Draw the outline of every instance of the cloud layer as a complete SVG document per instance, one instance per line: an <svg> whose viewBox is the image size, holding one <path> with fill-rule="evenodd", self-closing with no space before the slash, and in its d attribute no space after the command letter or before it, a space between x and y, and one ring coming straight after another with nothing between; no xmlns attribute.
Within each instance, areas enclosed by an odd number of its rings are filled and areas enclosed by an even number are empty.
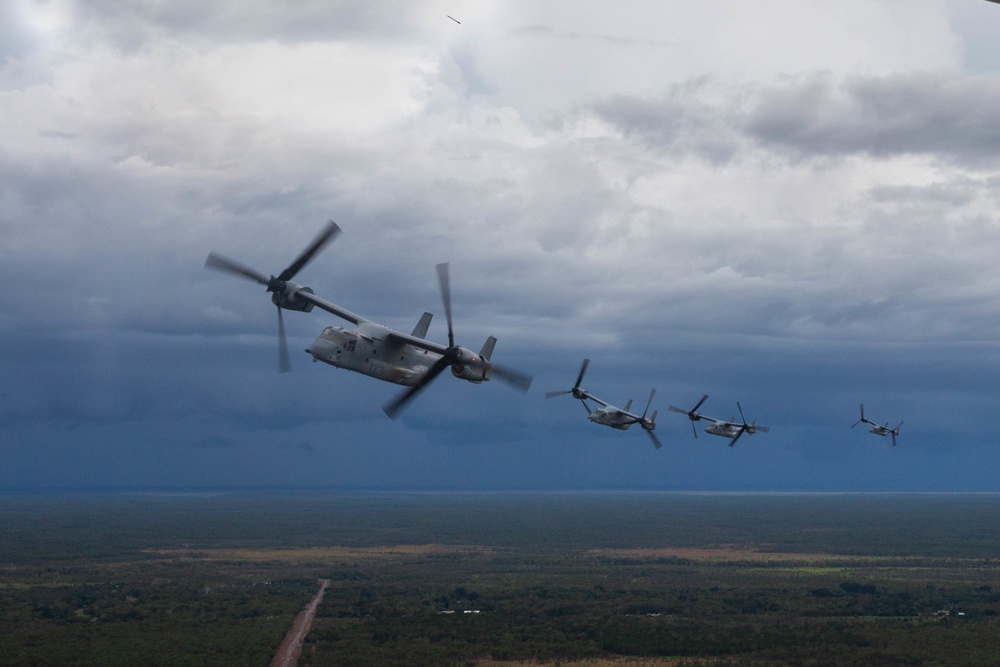
<svg viewBox="0 0 1000 667"><path fill-rule="evenodd" d="M896 0L813 5L781 0L737 6L732 3L481 3L459 8L439 3L86 3L25 1L6 6L0 24L0 266L10 279L0 298L0 353L8 379L0 405L8 485L303 485L495 488L575 487L710 488L982 488L962 470L990 442L998 354L1000 150L1000 52L977 27L1000 18L992 3ZM346 232L300 276L323 297L407 331L425 309L437 314L430 336L443 341L444 324L432 265L451 261L458 341L472 348L496 334L498 360L535 373L537 387L528 396L441 379L399 423L385 422L379 407L397 388L294 358L296 373L277 377L274 307L252 286L201 268L214 249L265 272L280 272L330 217ZM577 405L541 399L541 391L570 384L583 356L592 358L592 391L619 405L657 386L661 410L708 393L723 418L741 401L773 429L734 454L707 436L692 444L687 422L660 416L665 450L648 452L646 438L590 425ZM861 400L890 420L905 417L910 458L903 464L848 427ZM304 348L329 318L288 314L293 351ZM858 461L904 472L855 479ZM830 472L821 483L811 471L817 456ZM941 464L944 452L959 451L957 463Z"/></svg>

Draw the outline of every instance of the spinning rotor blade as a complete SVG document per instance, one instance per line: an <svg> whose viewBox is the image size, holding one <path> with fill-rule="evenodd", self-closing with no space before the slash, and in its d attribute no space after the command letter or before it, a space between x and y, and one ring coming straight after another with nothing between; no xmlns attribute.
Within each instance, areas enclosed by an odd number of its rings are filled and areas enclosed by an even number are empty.
<svg viewBox="0 0 1000 667"><path fill-rule="evenodd" d="M384 412L392 419L395 419L403 408L421 391L442 372L452 364L451 360L447 355L442 357L419 379L417 383L388 403L383 408Z"/></svg>
<svg viewBox="0 0 1000 667"><path fill-rule="evenodd" d="M276 278L281 281L286 281L290 280L321 250L326 246L333 237L340 233L341 229L332 219L327 225L307 248Z"/></svg>
<svg viewBox="0 0 1000 667"><path fill-rule="evenodd" d="M258 272L235 261L218 254L214 252L210 252L205 263L205 267L222 271L266 285L268 284L269 278Z"/></svg>
<svg viewBox="0 0 1000 667"><path fill-rule="evenodd" d="M449 263L441 263L436 266L441 293L446 317L448 332L448 344L450 348L455 346L452 322L451 295L450 288Z"/></svg>
<svg viewBox="0 0 1000 667"><path fill-rule="evenodd" d="M491 376L496 378L523 393L525 393L529 390L533 377L515 370L489 362L483 362L490 368Z"/></svg>
<svg viewBox="0 0 1000 667"><path fill-rule="evenodd" d="M668 410L671 411L687 415L692 421L697 421L702 417L696 412L707 399L709 395L705 394L696 404L692 409L686 410L673 406L668 406Z"/></svg>
<svg viewBox="0 0 1000 667"><path fill-rule="evenodd" d="M650 400L647 404L646 409L643 414L643 418L641 426L649 436L657 449L661 448L662 444L654 432L656 419L659 411L654 411L648 421L645 418L646 412L649 409L652 397L655 393L655 388L651 393Z"/></svg>
<svg viewBox="0 0 1000 667"><path fill-rule="evenodd" d="M709 396L705 393L691 410L685 410L672 405L668 407L668 411L676 412L687 416L691 422L692 430L696 440L698 437L697 431L694 422L699 420L703 417L696 412L706 400Z"/></svg>
<svg viewBox="0 0 1000 667"><path fill-rule="evenodd" d="M861 404L860 407L860 419L852 425L852 429L853 428L859 424L865 422L864 409L863 404Z"/></svg>
<svg viewBox="0 0 1000 667"><path fill-rule="evenodd" d="M569 394L575 394L579 388L585 373L591 360L584 358L575 383L570 390L558 390L550 391L545 394L545 398L552 398L558 396Z"/></svg>
<svg viewBox="0 0 1000 667"><path fill-rule="evenodd" d="M652 430L646 430L647 435L648 434L656 448L659 449L663 446L661 442Z"/></svg>
<svg viewBox="0 0 1000 667"><path fill-rule="evenodd" d="M742 420L744 430L746 430L747 424L745 417L740 404L737 400L737 404L739 412L741 416L741 422Z"/></svg>
<svg viewBox="0 0 1000 667"><path fill-rule="evenodd" d="M448 345L442 355L414 385L382 408L390 418L394 419L403 408L425 387L447 368L460 364L464 364L483 369L489 372L490 377L494 377L522 392L527 392L532 380L530 376L493 363L482 357L456 346L453 328L449 267L449 263L439 263L436 267L441 294L445 312L448 331ZM474 355L470 360L470 354Z"/></svg>
<svg viewBox="0 0 1000 667"><path fill-rule="evenodd" d="M694 437L696 439L698 438L697 431L695 424L696 418L692 415L696 412L693 410L689 411L670 405L667 409L668 411L683 414L689 417Z"/></svg>
<svg viewBox="0 0 1000 667"><path fill-rule="evenodd" d="M747 430L746 425L744 425L739 431L737 435L730 441L729 446L733 447L740 438Z"/></svg>
<svg viewBox="0 0 1000 667"><path fill-rule="evenodd" d="M651 405L652 400L656 393L656 389L654 387L651 391L647 404L642 415L642 419L645 420L645 417Z"/></svg>
<svg viewBox="0 0 1000 667"><path fill-rule="evenodd" d="M590 362L589 358L584 358L579 372L578 376L574 385L574 389L579 388L585 373L588 367Z"/></svg>
<svg viewBox="0 0 1000 667"><path fill-rule="evenodd" d="M279 373L288 373L291 369L287 340L284 323L282 310L279 306L277 309L278 319L279 351Z"/></svg>
<svg viewBox="0 0 1000 667"><path fill-rule="evenodd" d="M278 277L268 276L235 261L211 251L205 262L205 267L229 273L267 286L267 292L272 293L272 300L278 308L279 366L279 372L284 373L290 371L290 360L282 308L282 304L287 302L289 285L285 284L293 277L336 235L341 231L335 222L329 221L326 226L310 244Z"/></svg>

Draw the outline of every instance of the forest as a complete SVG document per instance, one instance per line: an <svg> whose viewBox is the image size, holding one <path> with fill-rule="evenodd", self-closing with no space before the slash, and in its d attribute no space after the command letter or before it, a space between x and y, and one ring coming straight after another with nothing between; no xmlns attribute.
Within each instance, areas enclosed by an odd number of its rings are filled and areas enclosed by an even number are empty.
<svg viewBox="0 0 1000 667"><path fill-rule="evenodd" d="M567 493L509 494L316 494L81 494L0 496L0 665L268 665L295 616L315 594L320 577L331 581L300 657L300 665L801 665L994 665L1000 652L1000 495Z"/></svg>

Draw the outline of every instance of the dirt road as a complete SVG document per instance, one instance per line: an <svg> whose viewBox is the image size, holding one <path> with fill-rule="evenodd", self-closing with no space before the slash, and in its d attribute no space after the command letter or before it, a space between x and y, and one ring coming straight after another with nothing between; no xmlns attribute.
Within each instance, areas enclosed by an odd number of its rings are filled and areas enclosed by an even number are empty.
<svg viewBox="0 0 1000 667"><path fill-rule="evenodd" d="M321 586L317 594L307 607L296 617L291 628L280 646L276 655L271 663L271 667L295 667L301 651L303 641L310 627L318 607L329 584L329 580L323 579L319 581Z"/></svg>

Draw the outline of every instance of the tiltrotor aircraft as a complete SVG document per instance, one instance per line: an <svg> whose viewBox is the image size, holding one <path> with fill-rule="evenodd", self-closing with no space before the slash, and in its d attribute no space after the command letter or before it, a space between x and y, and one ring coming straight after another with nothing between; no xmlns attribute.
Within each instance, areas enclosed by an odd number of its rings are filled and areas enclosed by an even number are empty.
<svg viewBox="0 0 1000 667"><path fill-rule="evenodd" d="M768 432L769 428L765 426L759 426L754 423L747 423L740 404L737 400L737 406L740 413L742 422L735 422L733 417L728 421L718 419L696 412L707 399L709 395L705 394L691 410L686 410L670 405L667 410L686 415L691 421L694 435L697 439L697 431L694 423L701 420L711 422L705 429L706 433L730 439L729 447L733 447L744 433L752 435L758 431L763 432Z"/></svg>
<svg viewBox="0 0 1000 667"><path fill-rule="evenodd" d="M591 360L585 358L583 362L574 386L568 390L546 392L546 399L569 394L580 401L586 409L590 420L596 423L620 430L627 430L634 424L639 424L644 431L648 434L656 448L660 448L662 444L654 432L656 426L655 421L659 411L655 411L647 420L647 414L656 390L652 389L645 409L641 416L629 412L632 402L630 398L623 409L613 406L580 387L583 378ZM586 401L592 401L601 407L593 408Z"/></svg>
<svg viewBox="0 0 1000 667"><path fill-rule="evenodd" d="M853 428L859 424L864 423L871 426L868 432L881 436L892 435L892 447L897 445L896 439L899 434L903 420L896 427L892 429L888 427L888 422L884 425L879 424L866 418L864 412L864 407L861 403L860 408L861 418L851 426Z"/></svg>
<svg viewBox="0 0 1000 667"><path fill-rule="evenodd" d="M342 230L331 220L312 243L281 273L270 277L213 252L208 255L205 265L264 285L278 311L279 369L282 373L291 370L282 310L309 312L316 306L356 326L352 329L336 326L327 326L306 350L316 360L385 381L410 387L382 408L393 419L425 387L447 368L455 377L477 384L496 378L523 392L529 389L532 377L496 364L490 360L497 340L491 335L478 353L456 345L452 327L450 283L448 264L437 264L437 271L448 327L448 344L444 345L425 340L432 314L425 312L410 335L372 321L317 296L310 287L293 282L292 278Z"/></svg>

